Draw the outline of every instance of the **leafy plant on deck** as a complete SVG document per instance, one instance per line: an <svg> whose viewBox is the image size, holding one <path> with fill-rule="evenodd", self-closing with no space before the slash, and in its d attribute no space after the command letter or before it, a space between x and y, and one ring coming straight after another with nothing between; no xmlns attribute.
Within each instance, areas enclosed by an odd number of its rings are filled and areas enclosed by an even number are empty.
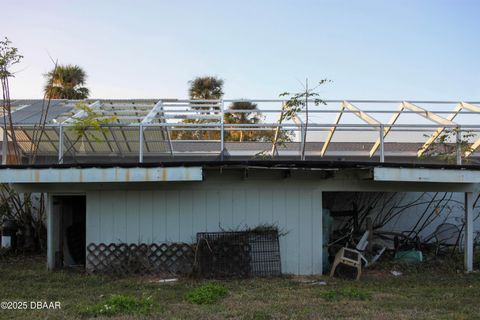
<svg viewBox="0 0 480 320"><path fill-rule="evenodd" d="M76 103L76 107L79 111L83 111L83 115L79 117L72 116L72 122L69 123L73 126L66 127L71 131L75 133L75 140L71 144L64 154L67 154L74 149L74 146L82 139L92 140L99 144L103 140L97 136L96 133L100 133L105 134L108 132L106 125L110 124L116 121L117 117L113 116L109 117L103 117L101 113L97 112L86 104L82 102Z"/></svg>
<svg viewBox="0 0 480 320"><path fill-rule="evenodd" d="M300 92L296 93L284 92L279 95L281 97L288 97L288 99L285 103L281 118L281 122L284 120L291 120L298 117L298 113L305 111L305 119L303 131L303 142L306 143L309 121L309 103L312 102L316 106L322 105L326 105L325 101L320 98L320 94L316 91L319 87L327 83L331 83L331 80L325 79L321 80L318 85L312 88L308 88L308 79L306 79L304 90ZM302 148L301 159L304 160L305 158L305 148Z"/></svg>

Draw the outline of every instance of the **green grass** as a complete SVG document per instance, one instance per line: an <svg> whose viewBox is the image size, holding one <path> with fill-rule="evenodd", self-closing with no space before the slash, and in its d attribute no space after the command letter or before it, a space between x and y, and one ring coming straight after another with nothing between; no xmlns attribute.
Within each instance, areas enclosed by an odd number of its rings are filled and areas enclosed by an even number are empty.
<svg viewBox="0 0 480 320"><path fill-rule="evenodd" d="M192 303L201 305L202 304L213 304L215 303L227 295L228 291L222 284L212 282L205 284L193 289L186 293L185 297L187 301Z"/></svg>
<svg viewBox="0 0 480 320"><path fill-rule="evenodd" d="M326 291L321 292L320 295L322 298L328 301L340 300L344 299L345 300L367 300L371 298L371 294L363 289L359 288L351 287L343 287L345 288L334 289Z"/></svg>
<svg viewBox="0 0 480 320"><path fill-rule="evenodd" d="M137 297L114 294L109 298L96 304L82 308L79 308L79 313L88 316L102 316L125 315L146 315L151 314L155 306L154 302L152 301L151 296L138 298Z"/></svg>
<svg viewBox="0 0 480 320"><path fill-rule="evenodd" d="M82 274L72 271L46 272L45 267L46 258L38 256L0 258L0 301L61 301L61 310L0 310L0 319L85 319L95 317L107 319L143 319L147 317L164 319L356 319L480 319L480 273L466 274L459 272L458 264L440 263L401 269L404 275L399 277L392 276L389 271L399 267L390 264L377 266L374 270L366 270L360 281L351 281L318 277L288 277L273 279L256 279L221 281L208 281L185 279L172 283L160 283L153 277L132 277L120 279ZM209 301L206 297L220 288L221 294L211 303L191 303L188 296ZM305 279L326 281L327 285L314 285L303 283Z"/></svg>

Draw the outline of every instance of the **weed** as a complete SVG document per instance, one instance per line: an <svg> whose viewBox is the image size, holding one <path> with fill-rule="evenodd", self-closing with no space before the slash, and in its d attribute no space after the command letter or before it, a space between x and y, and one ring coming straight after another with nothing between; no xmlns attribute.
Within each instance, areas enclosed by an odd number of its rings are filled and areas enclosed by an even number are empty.
<svg viewBox="0 0 480 320"><path fill-rule="evenodd" d="M153 309L154 305L151 297L146 297L138 298L130 296L124 295L113 295L108 299L100 303L94 305L80 310L79 312L87 315L98 316L111 316L120 314L125 315L143 315L150 314Z"/></svg>
<svg viewBox="0 0 480 320"><path fill-rule="evenodd" d="M191 290L185 295L186 300L192 303L199 304L212 304L216 302L227 294L227 289L223 285L216 283L211 282Z"/></svg>

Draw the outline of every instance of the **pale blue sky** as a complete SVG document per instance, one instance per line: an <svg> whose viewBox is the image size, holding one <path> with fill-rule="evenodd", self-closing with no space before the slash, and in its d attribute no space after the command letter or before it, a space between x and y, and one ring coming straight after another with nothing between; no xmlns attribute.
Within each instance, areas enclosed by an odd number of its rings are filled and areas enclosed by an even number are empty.
<svg viewBox="0 0 480 320"><path fill-rule="evenodd" d="M0 35L9 37L25 57L11 86L14 98L37 98L42 96L43 74L52 67L49 55L64 63L78 64L88 72L88 85L94 98L120 98L187 97L187 81L198 75L216 75L224 78L226 98L276 98L281 91L299 89L299 81L307 77L312 81L328 78L335 81L321 90L325 98L360 99L427 99L480 100L480 18L480 1L443 0L429 1L345 1L207 1L11 1L3 0Z"/></svg>

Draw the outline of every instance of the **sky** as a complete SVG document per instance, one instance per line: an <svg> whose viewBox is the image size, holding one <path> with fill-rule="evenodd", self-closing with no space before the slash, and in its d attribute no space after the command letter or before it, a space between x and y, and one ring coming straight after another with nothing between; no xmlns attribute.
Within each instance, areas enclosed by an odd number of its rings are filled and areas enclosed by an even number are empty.
<svg viewBox="0 0 480 320"><path fill-rule="evenodd" d="M197 76L214 75L225 80L225 98L277 98L280 92L300 90L306 77L311 84L327 77L333 82L319 89L324 99L480 100L480 18L480 1L444 0L377 1L371 0L263 1L132 1L48 1L0 0L4 11L0 23L0 37L7 36L24 56L22 63L15 67L16 75L11 84L12 98L42 98L44 74L53 67L52 58L63 64L78 64L88 73L87 85L93 98L187 98L188 80Z"/></svg>

